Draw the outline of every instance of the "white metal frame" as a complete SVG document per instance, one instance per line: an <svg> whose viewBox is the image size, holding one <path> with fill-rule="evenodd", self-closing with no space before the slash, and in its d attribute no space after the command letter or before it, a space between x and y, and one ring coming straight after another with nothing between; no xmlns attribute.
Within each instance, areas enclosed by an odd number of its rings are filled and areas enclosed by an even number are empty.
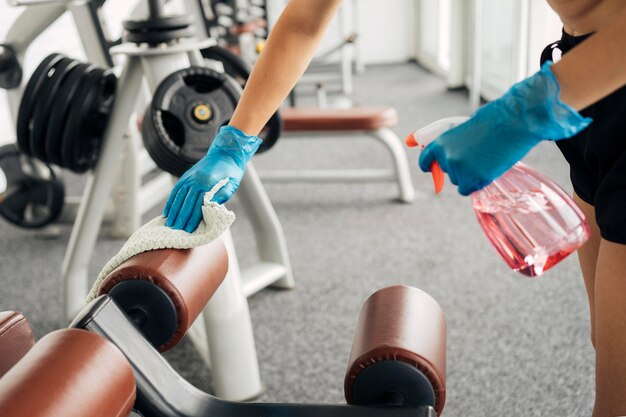
<svg viewBox="0 0 626 417"><path fill-rule="evenodd" d="M198 50L214 43L211 39L188 41L166 47L150 48L124 44L111 49L111 53L125 57L118 82L118 92L104 136L100 157L93 172L88 173L83 196L80 201L62 267L63 307L63 321L72 319L83 306L88 287L88 268L105 214L120 200L120 195L111 199L117 180L119 193L131 193L124 208L129 216L134 218L133 227L137 226L147 199L150 205L157 202L163 191L171 189L171 176L161 177L151 186L140 186L141 177L152 162L141 150L141 143L136 133L134 113L145 79L153 92L162 79L172 72L189 66L205 64ZM208 365L212 363L215 394L228 400L243 400L258 396L263 390L260 379L253 335L246 297L270 285L282 288L293 288L294 282L285 239L280 223L253 166L249 164L246 175L237 194L252 224L261 262L245 271L240 271L230 232L226 232L223 237L228 247L230 268L226 278L191 330L192 339ZM14 48L21 63L27 48L33 40L68 9L79 20L88 5L84 3L69 4L49 2L26 7L8 32L5 42ZM88 43L85 49L96 62L102 62L93 50L101 48L100 44L93 45L86 19L76 22L81 36ZM24 85L7 92L14 121ZM126 160L120 165L121 154Z"/></svg>

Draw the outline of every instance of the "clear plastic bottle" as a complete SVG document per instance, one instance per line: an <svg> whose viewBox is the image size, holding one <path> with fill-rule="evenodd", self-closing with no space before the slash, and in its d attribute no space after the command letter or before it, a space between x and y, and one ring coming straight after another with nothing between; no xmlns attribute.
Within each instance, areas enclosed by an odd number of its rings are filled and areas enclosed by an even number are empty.
<svg viewBox="0 0 626 417"><path fill-rule="evenodd" d="M539 276L580 247L589 238L589 228L580 209L571 198L555 183L534 169L522 163L518 163L500 177L484 188L471 194L471 201L478 220L486 236L511 269L530 277ZM446 130L466 120L458 117L439 120L407 137L407 145L424 147ZM443 176L437 164L432 169L436 192L440 191L443 184Z"/></svg>

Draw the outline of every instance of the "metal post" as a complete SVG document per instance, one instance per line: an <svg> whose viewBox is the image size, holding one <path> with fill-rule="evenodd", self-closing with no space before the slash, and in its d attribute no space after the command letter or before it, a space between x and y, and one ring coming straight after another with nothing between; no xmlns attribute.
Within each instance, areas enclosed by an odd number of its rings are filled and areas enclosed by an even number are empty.
<svg viewBox="0 0 626 417"><path fill-rule="evenodd" d="M114 183L115 175L112 175L118 164L120 155L124 148L123 135L134 107L141 84L142 78L141 66L139 60L133 57L128 57L118 83L118 95L115 101L104 137L101 153L94 171L88 177L84 193L72 231L62 267L63 307L64 320L70 321L84 305L84 300L88 290L88 269L105 211Z"/></svg>

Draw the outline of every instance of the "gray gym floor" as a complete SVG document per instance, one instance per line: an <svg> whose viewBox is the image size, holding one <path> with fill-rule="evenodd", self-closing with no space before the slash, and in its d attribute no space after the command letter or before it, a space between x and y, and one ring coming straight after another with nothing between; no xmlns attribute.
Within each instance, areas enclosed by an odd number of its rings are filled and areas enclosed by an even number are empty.
<svg viewBox="0 0 626 417"><path fill-rule="evenodd" d="M429 292L444 308L448 327L446 416L513 416L590 415L593 399L593 353L590 342L586 297L575 254L542 277L533 280L510 271L483 236L467 198L462 198L450 184L437 198L433 195L429 176L418 171L415 151L408 151L418 197L410 206L392 201L398 193L394 185L372 184L267 184L267 190L282 222L298 286L291 291L265 290L249 299L262 377L267 390L260 401L343 402L342 385L357 316L363 299L376 290L391 284L408 284ZM19 309L28 316L38 337L59 327L60 305L59 273L71 227L63 227L61 237L49 241L0 221L0 310ZM469 113L466 92L448 92L441 80L412 64L370 67L356 79L354 99L358 103L395 106L402 120L395 130L400 136L441 117ZM255 159L257 168L286 167L383 167L389 158L382 147L369 139L293 140L283 140L270 152ZM166 355L187 379L202 389L210 390L210 377L188 341ZM533 151L525 160L570 190L566 166L553 144L545 143ZM256 258L250 228L236 199L228 206L240 216L232 229L242 265L250 264ZM99 270L124 242L110 239L103 232L90 265L93 278ZM80 191L81 179L67 178L71 190Z"/></svg>

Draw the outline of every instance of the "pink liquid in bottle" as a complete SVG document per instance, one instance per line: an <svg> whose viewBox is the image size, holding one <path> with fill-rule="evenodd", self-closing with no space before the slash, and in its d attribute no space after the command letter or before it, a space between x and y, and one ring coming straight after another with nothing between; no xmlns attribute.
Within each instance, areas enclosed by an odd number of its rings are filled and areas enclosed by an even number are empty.
<svg viewBox="0 0 626 417"><path fill-rule="evenodd" d="M589 238L589 229L583 214L573 200L558 186L549 179L526 165L518 163L499 178L483 189L471 194L472 204L480 224L488 239L511 269L531 277L539 276L580 247Z"/></svg>
<svg viewBox="0 0 626 417"><path fill-rule="evenodd" d="M488 239L511 269L530 277L539 276L583 245L589 236L589 229L582 212L572 199L560 187L537 171L521 163L518 163L485 188L471 194L471 201L479 222ZM463 117L454 117L437 121L415 132L407 137L407 146L423 148L447 130L467 120ZM443 172L436 162L430 167L437 194L443 187Z"/></svg>

